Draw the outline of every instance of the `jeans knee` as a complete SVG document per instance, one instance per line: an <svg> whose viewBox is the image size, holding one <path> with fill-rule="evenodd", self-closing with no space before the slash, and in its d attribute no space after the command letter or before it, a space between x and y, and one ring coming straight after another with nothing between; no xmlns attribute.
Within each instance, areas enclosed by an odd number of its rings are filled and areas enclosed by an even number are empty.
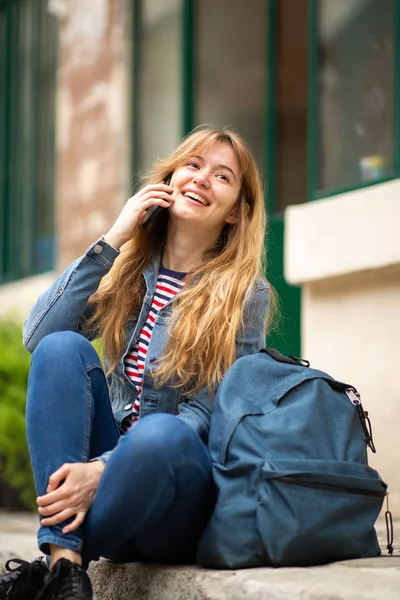
<svg viewBox="0 0 400 600"><path fill-rule="evenodd" d="M175 456L183 456L191 453L193 447L202 442L193 429L178 417L171 414L163 413L157 413L145 417L139 421L125 437L127 442L131 443L133 452L139 452L146 456L151 456L155 459L169 459Z"/></svg>
<svg viewBox="0 0 400 600"><path fill-rule="evenodd" d="M94 360L98 360L97 353L89 341L81 335L75 332L67 331L61 331L46 335L39 343L32 355L32 366L39 363L51 364L55 362L65 361L78 356L83 353L92 355Z"/></svg>

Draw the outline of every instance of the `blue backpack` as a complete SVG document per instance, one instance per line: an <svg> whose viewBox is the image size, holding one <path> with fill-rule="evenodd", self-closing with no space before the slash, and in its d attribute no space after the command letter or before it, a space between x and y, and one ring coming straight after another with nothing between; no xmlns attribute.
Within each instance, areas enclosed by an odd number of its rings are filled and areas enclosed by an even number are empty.
<svg viewBox="0 0 400 600"><path fill-rule="evenodd" d="M374 526L382 506L387 487L377 472L367 465L367 444L375 452L368 415L363 410L357 390L351 386L337 381L325 373L304 366L305 361L283 356L275 350L264 350L257 354L242 357L233 364L220 384L214 403L211 422L209 448L213 465L213 474L218 494L214 512L198 546L198 563L215 568L231 568L269 566L307 566L354 558L376 557L381 554Z"/></svg>

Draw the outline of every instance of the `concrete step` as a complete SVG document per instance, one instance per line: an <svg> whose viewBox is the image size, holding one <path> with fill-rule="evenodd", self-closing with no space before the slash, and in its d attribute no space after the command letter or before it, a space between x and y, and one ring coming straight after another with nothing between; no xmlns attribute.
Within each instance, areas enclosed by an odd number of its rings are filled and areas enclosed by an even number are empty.
<svg viewBox="0 0 400 600"><path fill-rule="evenodd" d="M273 569L269 568L246 569L235 571L215 571L192 566L182 567L152 565L137 563L116 565L104 560L90 567L90 575L96 595L99 600L292 600L400 600L400 555L392 558L385 557L347 561L319 567Z"/></svg>
<svg viewBox="0 0 400 600"><path fill-rule="evenodd" d="M89 571L97 600L312 600L400 600L400 553L397 537L393 558L385 556L373 559L345 561L317 567L272 569L268 568L221 571L205 569L195 566L171 566L137 563L117 564L104 560L91 564ZM29 560L39 555L36 544L37 516L29 514L0 513L0 574L7 559L16 556ZM386 554L384 521L378 520L377 529L382 549ZM395 532L400 530L398 521Z"/></svg>

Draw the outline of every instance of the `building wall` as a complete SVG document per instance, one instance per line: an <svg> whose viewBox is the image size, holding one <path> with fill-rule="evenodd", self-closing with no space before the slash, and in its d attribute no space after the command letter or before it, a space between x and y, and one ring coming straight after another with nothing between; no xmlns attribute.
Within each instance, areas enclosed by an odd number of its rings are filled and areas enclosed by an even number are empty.
<svg viewBox="0 0 400 600"><path fill-rule="evenodd" d="M130 195L130 170L129 145L131 137L129 84L131 63L129 13L130 3L124 0L69 0L60 16L60 58L58 78L57 127L57 162L58 166L56 223L59 243L58 268L62 268L82 253L89 244L108 230L123 204Z"/></svg>
<svg viewBox="0 0 400 600"><path fill-rule="evenodd" d="M394 181L354 192L290 208L286 211L285 275L290 282L302 285L302 355L310 361L312 366L324 370L338 379L354 385L360 391L365 409L369 411L377 452L374 456L369 450L370 465L379 470L388 485L393 511L400 510L400 472L398 467L400 416L399 410L400 390L398 379L400 348L400 205L400 181Z"/></svg>

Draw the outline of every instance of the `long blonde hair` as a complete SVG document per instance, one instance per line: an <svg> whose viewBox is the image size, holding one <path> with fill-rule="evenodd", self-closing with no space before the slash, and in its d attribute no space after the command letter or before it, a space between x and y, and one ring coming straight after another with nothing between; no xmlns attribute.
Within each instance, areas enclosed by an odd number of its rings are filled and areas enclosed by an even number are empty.
<svg viewBox="0 0 400 600"><path fill-rule="evenodd" d="M166 384L182 388L185 393L195 393L206 387L212 393L236 358L235 341L243 325L244 309L258 277L264 278L265 264L265 253L264 249L266 222L263 187L255 161L248 147L238 134L226 128L201 127L188 135L169 158L159 161L148 178L153 184L163 181L191 156L202 155L215 141L229 144L237 157L240 167L241 189L238 201L237 223L225 225L217 243L207 250L200 264L187 273L184 288L173 301L168 343L153 375L157 386ZM160 212L147 229L139 228L134 238L124 245L110 272L102 280L98 290L89 300L96 303L94 314L88 325L100 333L109 374L115 369L124 351L126 341L125 334L128 320L139 313L146 290L142 272L157 254L161 254L166 238L169 214L166 210Z"/></svg>

